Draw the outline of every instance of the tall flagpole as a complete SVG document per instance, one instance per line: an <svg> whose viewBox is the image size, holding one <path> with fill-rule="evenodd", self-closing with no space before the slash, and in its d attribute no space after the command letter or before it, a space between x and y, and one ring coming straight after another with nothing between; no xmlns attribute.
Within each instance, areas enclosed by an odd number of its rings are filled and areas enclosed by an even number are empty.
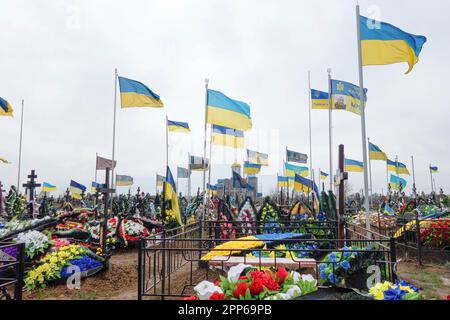
<svg viewBox="0 0 450 320"><path fill-rule="evenodd" d="M333 157L332 136L332 83L331 72L331 68L328 68L327 73L328 71L329 92L329 158L330 178L330 190L333 191Z"/></svg>
<svg viewBox="0 0 450 320"><path fill-rule="evenodd" d="M21 168L22 150L23 131L23 127L24 111L24 100L22 100L21 113L21 122L20 131L19 150L19 155L18 168L17 187L17 192L19 192L20 188L20 182Z"/></svg>
<svg viewBox="0 0 450 320"><path fill-rule="evenodd" d="M373 191L372 178L372 170L371 165L370 152L369 154L368 164L369 166L369 173L370 189L370 193L369 204L371 208L372 206ZM367 139L369 146L370 144L370 138Z"/></svg>
<svg viewBox="0 0 450 320"><path fill-rule="evenodd" d="M166 136L166 171L169 166L169 145L168 122L168 118L166 115L166 122L165 126ZM166 178L167 180L167 177Z"/></svg>
<svg viewBox="0 0 450 320"><path fill-rule="evenodd" d="M389 188L389 170L388 161L386 161L386 180L387 194L388 196Z"/></svg>
<svg viewBox="0 0 450 320"><path fill-rule="evenodd" d="M430 172L431 186L431 193L432 195L434 191L433 182L433 176L431 168L431 164L430 162L429 168Z"/></svg>
<svg viewBox="0 0 450 320"><path fill-rule="evenodd" d="M188 185L188 199L192 198L191 197L191 174L192 174L191 170L191 166L190 163L191 165L190 159L191 157L189 152L188 154L188 168L189 172Z"/></svg>
<svg viewBox="0 0 450 320"><path fill-rule="evenodd" d="M308 71L308 75L309 97L309 134L310 154L310 180L313 181L313 163L312 144L312 117L311 112L312 114L311 93L311 73L312 72ZM311 188L313 188L314 181L313 183L312 181Z"/></svg>
<svg viewBox="0 0 450 320"><path fill-rule="evenodd" d="M203 221L206 214L206 172L205 168L207 143L207 118L208 96L208 91L209 79L205 79L205 113L204 134L204 146L202 163L203 179L203 215L201 220ZM207 165L209 166L212 164L210 163Z"/></svg>
<svg viewBox="0 0 450 320"><path fill-rule="evenodd" d="M358 56L359 68L360 95L361 107L361 119L362 141L362 146L364 166L364 194L365 198L364 205L366 213L366 228L368 231L368 238L371 239L370 229L371 225L370 220L369 191L368 171L367 146L366 134L365 119L365 108L366 100L365 102L364 81L363 75L362 56L361 36L360 23L360 8L359 3L356 7L356 15L357 37Z"/></svg>
<svg viewBox="0 0 450 320"><path fill-rule="evenodd" d="M112 167L111 172L112 170L111 179L111 185L113 189L114 187L114 180L115 164L114 166L115 160L115 148L116 128L116 123L117 103L117 88L118 72L116 67L115 71L115 75L114 94L114 102L113 123L113 136L112 157ZM111 204L112 202L112 196L111 198Z"/></svg>
<svg viewBox="0 0 450 320"><path fill-rule="evenodd" d="M412 163L413 179L413 197L415 198L417 197L416 186L415 173L414 156L411 156Z"/></svg>
<svg viewBox="0 0 450 320"><path fill-rule="evenodd" d="M208 175L208 185L211 186L211 178L212 156L212 127L211 129L210 136L210 140L209 157ZM209 191L206 192L209 193Z"/></svg>

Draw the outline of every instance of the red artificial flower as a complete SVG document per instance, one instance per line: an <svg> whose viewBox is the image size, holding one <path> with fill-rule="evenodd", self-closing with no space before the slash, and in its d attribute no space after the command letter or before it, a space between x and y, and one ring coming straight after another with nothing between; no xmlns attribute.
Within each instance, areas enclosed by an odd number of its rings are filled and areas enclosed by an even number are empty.
<svg viewBox="0 0 450 320"><path fill-rule="evenodd" d="M250 291L251 294L255 296L258 295L264 291L263 280L263 278L259 277L255 278L254 278L249 287Z"/></svg>
<svg viewBox="0 0 450 320"><path fill-rule="evenodd" d="M247 280L247 277L245 276L239 276L238 280Z"/></svg>
<svg viewBox="0 0 450 320"><path fill-rule="evenodd" d="M281 288L280 287L276 280L271 277L270 275L266 274L263 278L263 285L270 291L277 291Z"/></svg>
<svg viewBox="0 0 450 320"><path fill-rule="evenodd" d="M209 300L224 300L225 296L223 293L215 292L210 296Z"/></svg>
<svg viewBox="0 0 450 320"><path fill-rule="evenodd" d="M241 282L236 286L234 290L234 294L235 298L239 299L242 295L244 298L247 290L247 284L245 282Z"/></svg>
<svg viewBox="0 0 450 320"><path fill-rule="evenodd" d="M186 297L182 299L186 301L189 300L198 300L198 297L196 296L189 296L191 297Z"/></svg>
<svg viewBox="0 0 450 320"><path fill-rule="evenodd" d="M215 286L220 286L220 280L216 280L214 283Z"/></svg>
<svg viewBox="0 0 450 320"><path fill-rule="evenodd" d="M276 275L278 279L278 283L282 284L287 276L288 276L288 273L285 268L279 268L276 274Z"/></svg>

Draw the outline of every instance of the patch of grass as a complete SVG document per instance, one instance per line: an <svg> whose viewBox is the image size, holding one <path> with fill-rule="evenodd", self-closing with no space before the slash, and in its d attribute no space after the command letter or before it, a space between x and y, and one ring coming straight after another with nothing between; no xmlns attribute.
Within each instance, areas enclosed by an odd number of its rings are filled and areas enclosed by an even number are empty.
<svg viewBox="0 0 450 320"><path fill-rule="evenodd" d="M76 294L76 299L81 300L96 300L97 294L95 291L81 291Z"/></svg>

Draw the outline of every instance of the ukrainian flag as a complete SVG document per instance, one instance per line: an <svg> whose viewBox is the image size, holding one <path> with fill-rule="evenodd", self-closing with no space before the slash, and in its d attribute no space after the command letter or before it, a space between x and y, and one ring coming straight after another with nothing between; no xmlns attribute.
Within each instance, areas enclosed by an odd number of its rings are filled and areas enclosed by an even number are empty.
<svg viewBox="0 0 450 320"><path fill-rule="evenodd" d="M132 186L133 184L133 179L131 176L123 175L116 175L116 186Z"/></svg>
<svg viewBox="0 0 450 320"><path fill-rule="evenodd" d="M407 186L407 182L406 180L394 175L391 175L390 180L390 184L392 189L396 190L400 190L400 183L403 189Z"/></svg>
<svg viewBox="0 0 450 320"><path fill-rule="evenodd" d="M410 175L410 173L407 168L407 166L402 163L398 162L397 163L397 174L401 174Z"/></svg>
<svg viewBox="0 0 450 320"><path fill-rule="evenodd" d="M168 120L167 121L167 126L169 131L174 132L188 133L191 131L189 127L188 123L183 122L179 122Z"/></svg>
<svg viewBox="0 0 450 320"><path fill-rule="evenodd" d="M248 162L247 160L245 163L244 161L244 174L251 175L255 175L261 172L262 165Z"/></svg>
<svg viewBox="0 0 450 320"><path fill-rule="evenodd" d="M364 66L375 65L385 65L404 62L408 62L409 66L408 73L412 70L414 66L418 61L423 46L428 39L423 36L419 36L407 33L390 24L369 19L360 15L361 46L362 48L362 63Z"/></svg>
<svg viewBox="0 0 450 320"><path fill-rule="evenodd" d="M294 180L294 190L298 191L302 191L306 193L314 192L315 196L315 207L318 211L319 209L319 199L320 201L319 195L319 191L317 186L313 181L301 176L297 174L296 173Z"/></svg>
<svg viewBox="0 0 450 320"><path fill-rule="evenodd" d="M371 143L369 143L369 152L370 160L379 160L386 161L387 159L387 155L377 146Z"/></svg>
<svg viewBox="0 0 450 320"><path fill-rule="evenodd" d="M167 212L172 215L173 214L181 227L183 224L181 218L180 207L179 209L178 198L175 183L171 172L169 167L167 167L167 179L165 183L165 201L170 201L170 208L166 209Z"/></svg>
<svg viewBox="0 0 450 320"><path fill-rule="evenodd" d="M307 167L303 167L297 166L287 163L285 163L285 172L286 176L290 178L294 178L296 174L297 174L303 177L307 177L309 174L309 168Z"/></svg>
<svg viewBox="0 0 450 320"><path fill-rule="evenodd" d="M331 86L332 100L332 110L345 110L356 114L361 116L361 107L362 107L360 87L348 82L337 80L332 80ZM364 89L364 99L367 100L367 89Z"/></svg>
<svg viewBox="0 0 450 320"><path fill-rule="evenodd" d="M330 174L325 173L321 171L320 172L321 180L323 180L323 181L327 179L329 175Z"/></svg>
<svg viewBox="0 0 450 320"><path fill-rule="evenodd" d="M162 176L157 174L156 179L156 183L158 187L163 187L164 185L165 179L166 178Z"/></svg>
<svg viewBox="0 0 450 320"><path fill-rule="evenodd" d="M395 172L397 172L397 165L395 161L390 161L392 160L387 159L387 165L388 171Z"/></svg>
<svg viewBox="0 0 450 320"><path fill-rule="evenodd" d="M217 125L213 125L212 130L212 144L214 145L231 147L237 149L244 149L244 135L243 131L233 129L224 127Z"/></svg>
<svg viewBox="0 0 450 320"><path fill-rule="evenodd" d="M46 192L50 192L55 191L57 190L56 186L50 184L46 182L44 182L42 187L42 191Z"/></svg>
<svg viewBox="0 0 450 320"><path fill-rule="evenodd" d="M431 172L436 173L440 172L439 171L438 167L430 167Z"/></svg>
<svg viewBox="0 0 450 320"><path fill-rule="evenodd" d="M146 86L142 83L137 81L121 77L119 77L119 81L121 98L121 108L140 107L147 107L160 108L165 107L159 96L153 92Z"/></svg>
<svg viewBox="0 0 450 320"><path fill-rule="evenodd" d="M277 177L278 187L281 188L288 187L288 177L283 176L279 176Z"/></svg>
<svg viewBox="0 0 450 320"><path fill-rule="evenodd" d="M86 187L83 185L73 180L71 180L70 184L70 188L71 196L76 199L80 200L82 199L81 194L84 191L86 191Z"/></svg>
<svg viewBox="0 0 450 320"><path fill-rule="evenodd" d="M311 103L312 109L324 109L328 110L329 108L329 93L320 91L313 89L311 91Z"/></svg>
<svg viewBox="0 0 450 320"><path fill-rule="evenodd" d="M7 101L0 97L0 116L6 116L13 117L13 110L11 106L8 101Z"/></svg>
<svg viewBox="0 0 450 320"><path fill-rule="evenodd" d="M91 187L91 193L95 193L104 187L104 185L96 182L92 182Z"/></svg>
<svg viewBox="0 0 450 320"><path fill-rule="evenodd" d="M208 89L207 96L207 123L221 126L238 130L247 131L252 128L252 123L249 105L243 102L231 99L219 91Z"/></svg>
<svg viewBox="0 0 450 320"><path fill-rule="evenodd" d="M354 160L349 159L345 159L345 170L348 172L363 172L364 170L364 165L362 162Z"/></svg>

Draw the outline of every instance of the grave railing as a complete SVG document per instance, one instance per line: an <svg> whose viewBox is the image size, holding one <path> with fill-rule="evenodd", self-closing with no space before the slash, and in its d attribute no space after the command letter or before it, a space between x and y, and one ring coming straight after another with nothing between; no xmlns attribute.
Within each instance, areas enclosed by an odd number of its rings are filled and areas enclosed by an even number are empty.
<svg viewBox="0 0 450 320"><path fill-rule="evenodd" d="M23 244L0 242L0 300L8 300L12 299L17 300L22 300L24 269L25 252ZM10 294L11 290L13 290L13 295Z"/></svg>

